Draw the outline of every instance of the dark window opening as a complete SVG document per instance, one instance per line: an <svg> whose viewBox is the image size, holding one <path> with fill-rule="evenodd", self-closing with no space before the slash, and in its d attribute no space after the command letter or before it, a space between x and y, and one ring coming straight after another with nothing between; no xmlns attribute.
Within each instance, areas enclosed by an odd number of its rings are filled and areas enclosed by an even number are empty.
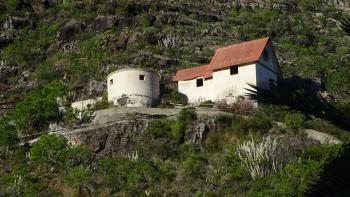
<svg viewBox="0 0 350 197"><path fill-rule="evenodd" d="M139 80L145 80L145 75L139 75Z"/></svg>
<svg viewBox="0 0 350 197"><path fill-rule="evenodd" d="M203 79L197 79L196 82L197 87L199 87L203 86Z"/></svg>
<svg viewBox="0 0 350 197"><path fill-rule="evenodd" d="M236 66L231 66L230 69L230 75L233 75L238 74L238 67Z"/></svg>
<svg viewBox="0 0 350 197"><path fill-rule="evenodd" d="M110 79L110 85L113 85L113 79Z"/></svg>

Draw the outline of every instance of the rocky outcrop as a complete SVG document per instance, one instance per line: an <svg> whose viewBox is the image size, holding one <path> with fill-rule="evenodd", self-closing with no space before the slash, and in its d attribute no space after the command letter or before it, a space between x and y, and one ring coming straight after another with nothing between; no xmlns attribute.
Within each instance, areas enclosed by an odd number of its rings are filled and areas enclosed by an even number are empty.
<svg viewBox="0 0 350 197"><path fill-rule="evenodd" d="M137 147L141 143L142 137L147 131L147 128L150 122L160 118L156 116L149 116L146 118L134 117L129 116L127 120L123 120L111 123L92 126L88 128L84 128L65 132L63 134L71 144L84 144L91 148L97 155L105 155L126 154L135 151ZM184 133L184 138L181 143L192 143L201 144L205 142L209 130L214 127L214 123L210 120L205 121L198 121L193 123Z"/></svg>
<svg viewBox="0 0 350 197"><path fill-rule="evenodd" d="M20 17L10 16L5 22L3 26L4 28L8 30L11 29L19 29L27 26L31 26L33 25L32 21L28 20L30 19Z"/></svg>
<svg viewBox="0 0 350 197"><path fill-rule="evenodd" d="M94 20L90 26L90 27L93 31L100 32L107 31L105 30L110 29L114 27L116 22L117 22L117 17L115 16L97 16Z"/></svg>
<svg viewBox="0 0 350 197"><path fill-rule="evenodd" d="M5 47L10 43L12 42L12 39L7 35L3 33L0 33L0 49Z"/></svg>
<svg viewBox="0 0 350 197"><path fill-rule="evenodd" d="M76 20L71 20L62 27L59 32L59 39L64 42L72 41L76 34L77 34L84 31L85 27L85 26L83 23L75 21Z"/></svg>
<svg viewBox="0 0 350 197"><path fill-rule="evenodd" d="M67 139L74 144L84 144L91 148L96 154L103 155L111 155L123 153L127 153L131 152L135 149L137 144L140 140L140 136L144 133L150 121L140 120L135 121L127 121L110 124L101 127L95 127L88 129L83 130L66 135Z"/></svg>

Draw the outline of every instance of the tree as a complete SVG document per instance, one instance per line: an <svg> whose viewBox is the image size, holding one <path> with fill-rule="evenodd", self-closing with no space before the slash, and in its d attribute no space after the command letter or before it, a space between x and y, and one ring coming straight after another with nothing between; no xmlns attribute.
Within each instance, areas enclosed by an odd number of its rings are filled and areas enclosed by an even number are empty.
<svg viewBox="0 0 350 197"><path fill-rule="evenodd" d="M48 126L50 121L59 119L60 115L58 109L57 98L65 94L66 90L65 86L61 82L57 81L54 81L49 84L38 90L35 90L29 93L28 97L23 101L17 104L15 108L9 115L11 119L15 121L15 126L17 130L21 133L33 133L45 130Z"/></svg>

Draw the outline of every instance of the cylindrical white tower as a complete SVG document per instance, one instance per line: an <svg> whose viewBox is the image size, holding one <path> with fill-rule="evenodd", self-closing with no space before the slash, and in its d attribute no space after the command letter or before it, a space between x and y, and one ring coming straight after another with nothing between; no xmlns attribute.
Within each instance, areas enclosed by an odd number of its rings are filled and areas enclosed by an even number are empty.
<svg viewBox="0 0 350 197"><path fill-rule="evenodd" d="M137 107L149 107L157 103L159 99L159 84L160 76L155 72L146 70L138 68L129 68L127 69L121 69L109 74L107 77L107 81L108 101L113 103L118 106Z"/></svg>

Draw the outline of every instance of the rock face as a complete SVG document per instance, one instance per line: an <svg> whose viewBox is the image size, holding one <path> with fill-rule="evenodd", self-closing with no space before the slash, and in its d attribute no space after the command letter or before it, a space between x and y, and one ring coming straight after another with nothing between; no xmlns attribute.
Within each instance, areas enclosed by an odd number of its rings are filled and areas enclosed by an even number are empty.
<svg viewBox="0 0 350 197"><path fill-rule="evenodd" d="M84 144L91 148L97 155L107 155L126 154L135 151L137 147L141 142L142 135L147 131L147 128L150 122L155 119L142 119L136 118L123 121L96 126L89 128L75 130L67 132L64 134L70 143L75 144ZM195 143L199 144L203 143L206 139L209 129L213 125L209 122L200 121L195 123L185 131L184 139L183 143Z"/></svg>
<svg viewBox="0 0 350 197"><path fill-rule="evenodd" d="M61 41L66 42L71 41L74 37L77 34L85 30L85 25L83 23L75 21L76 20L71 20L71 21L67 23L60 29L59 33L59 37Z"/></svg>
<svg viewBox="0 0 350 197"><path fill-rule="evenodd" d="M4 26L5 29L17 29L22 28L28 26L32 26L32 22L28 19L19 17L11 16L5 21L5 22L3 26Z"/></svg>
<svg viewBox="0 0 350 197"><path fill-rule="evenodd" d="M94 20L91 25L91 29L94 31L98 32L102 32L108 29L113 28L115 24L117 21L117 17L115 16L97 16Z"/></svg>
<svg viewBox="0 0 350 197"><path fill-rule="evenodd" d="M0 49L6 47L11 41L12 43L12 39L8 36L5 34L0 34Z"/></svg>

